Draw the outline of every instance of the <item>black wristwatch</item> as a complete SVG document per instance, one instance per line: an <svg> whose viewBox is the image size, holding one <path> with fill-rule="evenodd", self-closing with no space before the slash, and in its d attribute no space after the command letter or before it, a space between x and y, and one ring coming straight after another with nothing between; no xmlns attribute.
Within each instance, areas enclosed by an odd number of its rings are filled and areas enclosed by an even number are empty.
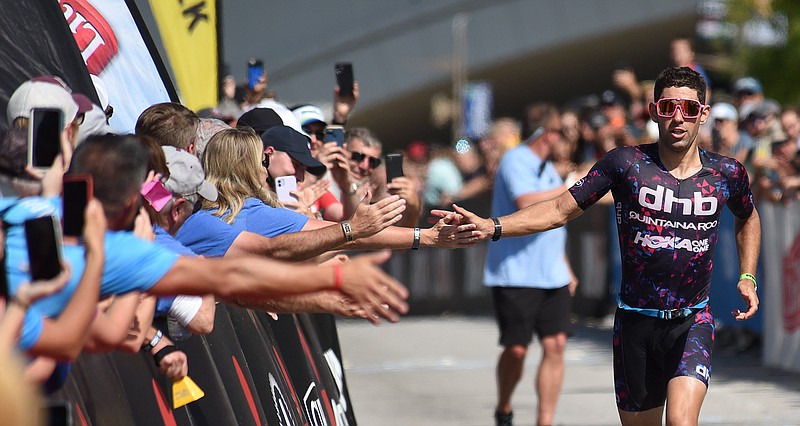
<svg viewBox="0 0 800 426"><path fill-rule="evenodd" d="M498 219L494 217L490 218L494 223L494 232L491 239L493 241L497 241L501 238L502 232L502 227Z"/></svg>

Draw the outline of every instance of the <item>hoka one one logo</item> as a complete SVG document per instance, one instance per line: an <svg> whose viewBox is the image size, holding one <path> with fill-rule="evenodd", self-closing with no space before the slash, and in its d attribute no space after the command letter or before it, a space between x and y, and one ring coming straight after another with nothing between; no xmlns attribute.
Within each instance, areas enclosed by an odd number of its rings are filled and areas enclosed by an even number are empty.
<svg viewBox="0 0 800 426"><path fill-rule="evenodd" d="M672 213L675 207L678 213L685 215L708 216L717 213L718 201L714 196L704 197L700 191L694 192L692 198L677 198L672 189L657 185L655 189L643 186L639 193L639 204L652 210L668 213Z"/></svg>

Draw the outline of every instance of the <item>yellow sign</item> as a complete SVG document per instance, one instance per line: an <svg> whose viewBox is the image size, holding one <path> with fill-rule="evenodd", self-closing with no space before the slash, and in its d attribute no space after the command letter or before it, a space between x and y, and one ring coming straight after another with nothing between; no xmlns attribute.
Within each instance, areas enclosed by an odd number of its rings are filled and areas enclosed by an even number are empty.
<svg viewBox="0 0 800 426"><path fill-rule="evenodd" d="M183 378L173 382L173 408L176 409L182 406L195 401L203 397L204 393L188 375Z"/></svg>
<svg viewBox="0 0 800 426"><path fill-rule="evenodd" d="M158 26L159 31L184 105L195 111L216 106L218 102L218 68L216 0L150 0L150 5Z"/></svg>

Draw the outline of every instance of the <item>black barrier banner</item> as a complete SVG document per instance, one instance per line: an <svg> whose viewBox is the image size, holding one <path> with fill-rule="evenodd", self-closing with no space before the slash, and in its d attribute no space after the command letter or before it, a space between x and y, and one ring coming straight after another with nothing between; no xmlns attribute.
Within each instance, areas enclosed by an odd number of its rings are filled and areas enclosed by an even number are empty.
<svg viewBox="0 0 800 426"><path fill-rule="evenodd" d="M336 425L341 426L348 425L353 426L357 424L351 403L344 374L341 351L334 316L329 314L298 314L297 318L301 329L301 336L305 336L305 340L310 347L313 359L317 366L319 373L327 387L334 387L338 392L338 398L331 398L330 402L336 419Z"/></svg>
<svg viewBox="0 0 800 426"><path fill-rule="evenodd" d="M72 419L74 425L154 425L177 426L230 425L317 426L348 426L356 424L352 406L349 401L334 318L328 315L280 315L276 321L268 314L219 304L217 308L213 332L206 336L193 336L175 345L188 356L189 375L205 393L205 397L177 409L172 408L172 383L159 373L149 354L83 354L75 364L64 387L50 397L54 401L63 401L73 408Z"/></svg>
<svg viewBox="0 0 800 426"><path fill-rule="evenodd" d="M194 418L204 418L212 424L262 425L267 424L267 418L258 397L257 389L246 365L245 358L224 305L217 305L213 332L207 336L193 336L185 341L178 342L177 346L187 354L190 369L188 374L205 393L204 397L186 406ZM226 410L230 410L229 417L214 419ZM221 401L225 401L225 407L220 407ZM244 362L245 368L240 367Z"/></svg>
<svg viewBox="0 0 800 426"><path fill-rule="evenodd" d="M255 313L264 327L272 332L283 361L303 410L311 425L318 426L336 425L336 418L330 398L338 399L338 390L331 380L324 381L319 371L327 371L327 367L318 365L311 351L306 338L298 324L297 315L293 314L281 314L276 321L265 313Z"/></svg>
<svg viewBox="0 0 800 426"><path fill-rule="evenodd" d="M280 342L266 329L262 325L256 317L254 311L228 306L228 312L246 360L267 415L269 425L284 426L301 426L309 424L296 392L292 381L278 350Z"/></svg>

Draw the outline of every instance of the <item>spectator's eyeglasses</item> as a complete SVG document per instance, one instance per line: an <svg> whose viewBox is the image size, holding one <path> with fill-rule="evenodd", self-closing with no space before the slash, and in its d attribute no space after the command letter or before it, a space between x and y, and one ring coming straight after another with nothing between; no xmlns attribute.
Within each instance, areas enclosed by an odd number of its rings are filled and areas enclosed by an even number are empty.
<svg viewBox="0 0 800 426"><path fill-rule="evenodd" d="M262 166L266 169L268 169L270 162L269 163L269 158L267 155L261 162Z"/></svg>
<svg viewBox="0 0 800 426"><path fill-rule="evenodd" d="M703 109L703 105L698 100L677 98L661 98L656 103L656 111L659 116L667 118L670 118L674 116L678 108L680 108L683 117L691 119L699 117Z"/></svg>
<svg viewBox="0 0 800 426"><path fill-rule="evenodd" d="M361 163L365 158L368 158L368 164L370 168L374 169L378 167L382 162L381 158L369 156L360 152L354 151L351 154L351 159L357 163Z"/></svg>

